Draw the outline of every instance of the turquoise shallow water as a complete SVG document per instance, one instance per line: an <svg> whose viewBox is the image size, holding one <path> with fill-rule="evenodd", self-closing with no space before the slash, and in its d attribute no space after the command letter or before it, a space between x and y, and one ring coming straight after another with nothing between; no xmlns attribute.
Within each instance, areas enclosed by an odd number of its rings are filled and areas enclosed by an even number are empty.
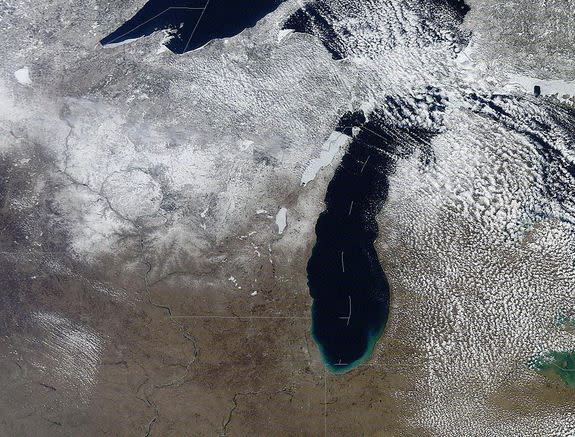
<svg viewBox="0 0 575 437"><path fill-rule="evenodd" d="M322 355L324 365L331 373L338 374L346 373L360 366L369 360L377 343L384 331L384 324L378 332L368 334L368 339L364 354L356 359L355 361L348 363L344 366L330 362L327 358L326 351L323 350L321 344L315 336L313 327L312 325L311 334L319 348Z"/></svg>

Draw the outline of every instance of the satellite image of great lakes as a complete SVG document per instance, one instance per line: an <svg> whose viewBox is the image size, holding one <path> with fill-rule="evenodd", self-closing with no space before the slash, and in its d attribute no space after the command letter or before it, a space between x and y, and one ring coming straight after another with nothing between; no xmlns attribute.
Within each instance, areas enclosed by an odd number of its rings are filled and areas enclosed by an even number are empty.
<svg viewBox="0 0 575 437"><path fill-rule="evenodd" d="M558 0L285 0L281 1L169 0L80 0L26 1L0 4L4 46L0 66L0 277L0 436L247 436L291 436L570 437L575 435L575 259L575 44L573 4Z"/></svg>
<svg viewBox="0 0 575 437"><path fill-rule="evenodd" d="M376 216L387 196L387 175L391 170L393 154L399 143L405 142L405 138L398 139L387 133L380 120L367 123L363 114L344 114L336 130L351 137L353 128L359 128L361 133L351 144L328 188L325 201L327 210L319 217L316 227L317 241L307 268L310 293L314 301L312 308L312 333L330 369L337 373L349 370L368 359L385 326L389 309L389 287L373 244L377 236ZM151 0L129 20L100 42L104 45L117 44L147 35L159 30L169 30L173 37L164 44L178 55L198 48L215 39L233 36L255 23L278 6L282 1L241 2L217 1L169 1ZM307 14L315 19L320 17L317 11L304 12L300 10L285 23L284 27L304 31L303 23L294 17ZM413 137L409 132L398 132L399 136ZM361 122L360 126L349 125L354 121Z"/></svg>

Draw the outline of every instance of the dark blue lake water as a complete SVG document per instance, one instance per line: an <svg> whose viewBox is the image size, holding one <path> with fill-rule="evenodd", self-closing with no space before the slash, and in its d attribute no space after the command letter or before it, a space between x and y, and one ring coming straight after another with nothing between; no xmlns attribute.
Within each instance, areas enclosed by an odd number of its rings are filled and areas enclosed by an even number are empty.
<svg viewBox="0 0 575 437"><path fill-rule="evenodd" d="M165 45L172 51L179 54L199 48L214 39L231 37L238 34L247 28L252 27L263 17L276 9L285 0L151 0L142 7L134 16L124 23L116 30L101 40L102 45L115 44L149 35L160 30L168 30L172 37Z"/></svg>
<svg viewBox="0 0 575 437"><path fill-rule="evenodd" d="M312 334L320 349L326 364L333 372L340 373L350 370L368 359L387 322L390 296L388 281L378 259L374 244L378 234L376 216L383 206L388 194L388 177L394 170L398 157L410 155L425 134L387 126L373 113L367 123L361 113L348 114L341 119L338 130L351 136L351 125L358 126L360 130L355 136L328 186L325 200L326 208L316 223L316 243L307 267L310 293L313 299L312 312Z"/></svg>

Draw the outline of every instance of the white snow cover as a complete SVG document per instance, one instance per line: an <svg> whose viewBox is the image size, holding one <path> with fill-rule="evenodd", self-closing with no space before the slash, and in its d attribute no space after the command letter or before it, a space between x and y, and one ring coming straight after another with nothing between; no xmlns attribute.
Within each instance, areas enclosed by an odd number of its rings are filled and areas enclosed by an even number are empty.
<svg viewBox="0 0 575 437"><path fill-rule="evenodd" d="M338 29L351 34L353 57L336 63L318 41L296 33L278 43L277 27L250 34L249 51L237 37L224 47L215 45L182 57L156 54L153 42L124 47L122 60L113 49L99 52L98 65L92 65L95 34L70 52L66 45L33 46L61 84L57 89L35 89L28 101L20 98L24 91L15 80L0 82L0 127L6 138L2 152L19 147L24 140L43 148L55 164L46 171L55 181L49 202L65 225L71 249L85 263L102 254L119 252L121 238L147 231L146 247L174 272L180 255L201 260L217 240L234 234L254 211L269 211L290 194L297 198L299 184L311 181L326 162L333 161L345 138L329 136L343 108L377 108L386 97L414 98L432 84L449 98L445 131L431 142L435 161L424 168L417 156L400 160L390 183L389 199L379 218L381 235L377 247L397 300L409 300L411 307L391 309L392 320L385 335L399 334L392 318L400 314L403 327L398 338L416 349L424 375L413 398L414 426L442 436L571 435L575 425L573 415L552 406L533 415L513 419L491 399L509 383L532 383L537 377L523 363L534 354L548 348L573 348L573 333L553 329L554 310L573 301L575 277L572 262L573 232L567 215L542 195L542 163L530 142L485 117L473 115L464 101L465 93L519 92L510 87L509 73L475 59L471 44L455 61L450 42L421 46L412 34L421 30L410 0L369 1L349 3L361 9L357 15L338 21ZM103 342L95 331L49 312L35 315L46 336L47 362L72 387L90 387L97 376L97 361ZM53 9L65 15L85 7L59 9L40 2L34 6L15 4L24 19L4 40L12 44L34 19L55 33L54 40L66 41L72 20L46 19ZM570 91L571 82L542 81L543 94ZM434 127L424 103L420 111L405 123ZM287 227L287 208L281 208L275 218L280 235ZM303 206L298 211L312 228L317 215L309 216ZM532 79L519 78L514 80L532 92ZM385 349L374 360L385 372ZM18 80L26 85L27 66ZM202 228L200 219L211 221L208 230ZM15 49L11 65L18 65L18 53ZM318 189L317 204L325 192ZM145 218L148 229L139 227Z"/></svg>
<svg viewBox="0 0 575 437"><path fill-rule="evenodd" d="M102 193L108 200L112 208L124 217L134 220L143 216L147 216L156 214L160 206L162 199L162 194L160 186L150 175L138 169L132 169L127 171L119 172L111 174L105 181L103 185Z"/></svg>

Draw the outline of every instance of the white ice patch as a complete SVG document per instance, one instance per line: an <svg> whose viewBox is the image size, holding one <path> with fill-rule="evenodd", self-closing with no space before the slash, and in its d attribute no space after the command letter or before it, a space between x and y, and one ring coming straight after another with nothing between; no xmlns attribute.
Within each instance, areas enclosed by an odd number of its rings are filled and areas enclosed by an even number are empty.
<svg viewBox="0 0 575 437"><path fill-rule="evenodd" d="M131 43L140 39L144 37L139 37L137 38L133 38L124 40L119 42L115 42L104 44L103 47L107 48L111 48L120 46Z"/></svg>
<svg viewBox="0 0 575 437"><path fill-rule="evenodd" d="M161 54L165 52L167 52L170 50L164 44L160 44L160 45L156 52L154 53L159 54Z"/></svg>
<svg viewBox="0 0 575 437"><path fill-rule="evenodd" d="M559 98L566 96L570 97L575 96L575 80L571 81L559 80L546 80L513 74L509 76L510 83L516 83L529 92L533 92L535 86L539 86L541 90L541 95L555 95Z"/></svg>
<svg viewBox="0 0 575 437"><path fill-rule="evenodd" d="M278 227L278 234L282 234L287 226L287 209L283 206L278 212L275 217L275 221Z"/></svg>
<svg viewBox="0 0 575 437"><path fill-rule="evenodd" d="M277 37L277 42L279 43L285 39L288 36L294 32L294 30L292 29L283 29L279 31Z"/></svg>
<svg viewBox="0 0 575 437"><path fill-rule="evenodd" d="M348 144L351 139L350 137L339 132L332 132L332 133L322 146L322 149L318 158L312 159L303 172L301 180L301 185L305 185L311 181L314 180L320 170L330 164L340 149Z"/></svg>
<svg viewBox="0 0 575 437"><path fill-rule="evenodd" d="M22 68L14 72L14 75L16 79L20 84L25 85L31 85L32 83L30 76L29 68L25 66L25 67Z"/></svg>

